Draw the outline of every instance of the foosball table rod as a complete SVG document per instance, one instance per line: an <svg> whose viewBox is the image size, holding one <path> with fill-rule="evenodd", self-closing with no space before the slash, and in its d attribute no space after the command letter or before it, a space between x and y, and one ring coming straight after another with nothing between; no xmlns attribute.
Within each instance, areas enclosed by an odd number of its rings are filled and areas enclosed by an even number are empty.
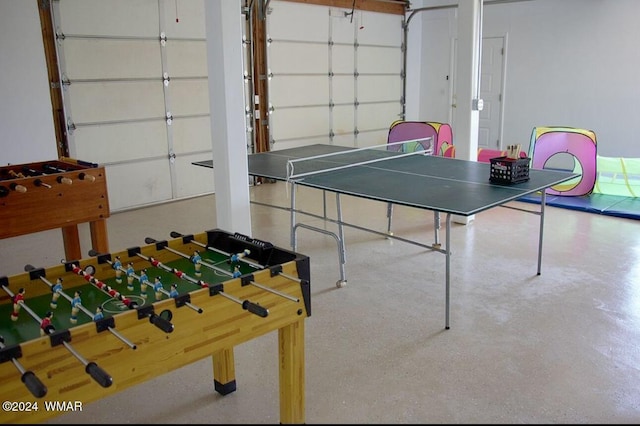
<svg viewBox="0 0 640 426"><path fill-rule="evenodd" d="M56 331L54 327L50 324L43 326L43 319L38 316L34 311L29 308L23 300L18 300L18 304L38 323L45 334L49 336L52 347L61 344L79 361L85 366L85 372L91 376L100 386L106 388L112 386L113 380L111 376L94 362L89 362L76 351L68 342L71 338L68 330ZM13 300L15 295L9 288L3 285L3 289Z"/></svg>
<svg viewBox="0 0 640 426"><path fill-rule="evenodd" d="M54 290L54 284L47 279L43 276L38 276L39 279L48 286L53 292L57 293L67 300L71 305L73 302L73 298L61 290ZM132 349L136 349L137 348L136 344L135 344L125 337L112 327L107 324L106 329ZM77 304L76 307L94 321L98 322L100 320L98 318L94 318L94 314L81 304ZM23 269L27 272L35 271L37 269L31 265L26 265Z"/></svg>
<svg viewBox="0 0 640 426"><path fill-rule="evenodd" d="M188 298L184 298L176 297L172 296L170 292L169 292L162 287L159 291L169 297L176 299L176 305L179 307L183 305L188 307L200 314L203 313L203 309L191 303ZM126 274L125 275L130 276L139 281L140 285L148 285L153 287L153 284L148 281L143 280L140 275L127 271L127 269L121 266L117 268ZM93 250L89 250L89 256L99 256L99 253ZM114 267L114 262L109 259L105 259L106 263Z"/></svg>
<svg viewBox="0 0 640 426"><path fill-rule="evenodd" d="M198 241L187 235L172 230L169 235L173 238L183 238L192 243L208 250L231 258L232 256L239 261L258 269L265 269L267 267L259 263L246 258L240 254L235 255L213 247ZM302 280L293 276L283 273L281 267L276 268L270 268L273 276L277 274L295 282L302 283Z"/></svg>
<svg viewBox="0 0 640 426"><path fill-rule="evenodd" d="M201 280L198 280L188 275L181 271L163 264L159 261L157 259L136 253L137 256L148 261L152 266L160 268L173 273L180 278L205 288L209 288L210 294L213 296L218 294L236 303L240 304L242 308L256 315L264 318L268 316L269 312L268 309L248 300L241 300L223 291L224 286L220 282L220 284L211 285Z"/></svg>
<svg viewBox="0 0 640 426"><path fill-rule="evenodd" d="M298 298L291 296L260 284L250 279L243 279L242 281L243 285L250 284L255 286L263 290L295 302L299 302ZM159 241L149 237L145 238L145 244L155 244L161 248L167 250L184 258L191 259L191 257L187 254L179 251L167 246L165 241ZM224 269L220 268L201 260L197 261L211 270L217 271L230 277L237 278L233 273Z"/></svg>

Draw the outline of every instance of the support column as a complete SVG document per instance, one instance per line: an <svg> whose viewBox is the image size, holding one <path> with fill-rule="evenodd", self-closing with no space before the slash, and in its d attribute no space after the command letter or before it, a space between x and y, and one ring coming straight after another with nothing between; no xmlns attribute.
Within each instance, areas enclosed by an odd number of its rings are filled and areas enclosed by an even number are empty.
<svg viewBox="0 0 640 426"><path fill-rule="evenodd" d="M217 1L205 1L205 18L207 45L207 59L213 157L217 226L227 231L251 235L251 219L249 190L247 138L245 116L245 104L242 47L242 30L243 20L241 0L221 0Z"/></svg>
<svg viewBox="0 0 640 426"><path fill-rule="evenodd" d="M479 98L480 88L480 73L482 30L482 14L483 0L458 0L458 31L457 62L457 106L455 110L456 136L456 158L477 161L479 119L479 112L482 106L482 102ZM454 216L454 222L466 224L473 220L474 216L464 217Z"/></svg>

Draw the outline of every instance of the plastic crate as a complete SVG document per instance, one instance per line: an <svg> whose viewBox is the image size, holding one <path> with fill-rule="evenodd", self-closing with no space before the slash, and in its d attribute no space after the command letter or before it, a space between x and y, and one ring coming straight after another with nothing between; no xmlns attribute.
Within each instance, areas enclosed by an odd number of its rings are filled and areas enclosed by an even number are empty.
<svg viewBox="0 0 640 426"><path fill-rule="evenodd" d="M530 158L523 158L513 159L503 156L504 157L490 158L490 182L502 184L510 184L522 182L529 180L529 170Z"/></svg>

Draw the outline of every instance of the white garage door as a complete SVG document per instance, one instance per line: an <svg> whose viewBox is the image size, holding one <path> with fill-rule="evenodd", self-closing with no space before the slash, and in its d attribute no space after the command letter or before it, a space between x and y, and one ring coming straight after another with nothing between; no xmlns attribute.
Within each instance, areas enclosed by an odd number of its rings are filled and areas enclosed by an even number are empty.
<svg viewBox="0 0 640 426"><path fill-rule="evenodd" d="M190 162L211 157L211 148L204 12L204 3L199 1L153 0L60 0L54 3L53 18L57 34L57 45L67 122L70 157L102 164L106 169L110 202L113 211L206 193L214 191L213 172L194 166Z"/></svg>
<svg viewBox="0 0 640 426"><path fill-rule="evenodd" d="M329 7L282 1L271 1L267 17L268 65L271 148L275 150L316 143L331 143L344 146L367 146L385 144L391 122L401 118L402 111L403 63L403 27L404 16Z"/></svg>

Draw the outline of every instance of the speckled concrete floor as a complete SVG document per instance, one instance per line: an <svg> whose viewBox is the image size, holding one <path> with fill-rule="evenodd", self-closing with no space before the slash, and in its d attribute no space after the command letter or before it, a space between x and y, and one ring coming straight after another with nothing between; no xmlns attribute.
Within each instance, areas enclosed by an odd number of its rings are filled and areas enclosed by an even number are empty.
<svg viewBox="0 0 640 426"><path fill-rule="evenodd" d="M640 423L640 221L546 207L542 274L536 275L539 217L500 207L478 214L468 225L452 225L450 329L445 330L445 256L409 244L346 227L347 261L347 286L336 288L339 272L336 242L331 236L299 229L297 250L311 257L312 315L306 321L306 423ZM211 359L206 359L85 406L82 412L68 413L49 420L48 424L77 423L279 423L277 334L271 333L235 348L237 391L224 397L213 392ZM169 238L169 232L197 233L216 227L214 195L114 214L108 220L110 247L115 251L142 244L146 236ZM20 274L25 263L55 265L63 256L60 232L56 230L0 241L0 263L3 275ZM284 210L252 205L252 235L289 249L289 214ZM396 235L431 243L433 239L433 213L396 206L393 229ZM386 205L374 201L344 197L344 220L386 230ZM279 183L251 187L251 199L288 205L286 187ZM309 209L322 212L321 192L303 188L298 197ZM335 226L311 217L299 219L333 231ZM81 238L88 245L88 230L81 226ZM539 206L515 202L516 206L535 209Z"/></svg>

